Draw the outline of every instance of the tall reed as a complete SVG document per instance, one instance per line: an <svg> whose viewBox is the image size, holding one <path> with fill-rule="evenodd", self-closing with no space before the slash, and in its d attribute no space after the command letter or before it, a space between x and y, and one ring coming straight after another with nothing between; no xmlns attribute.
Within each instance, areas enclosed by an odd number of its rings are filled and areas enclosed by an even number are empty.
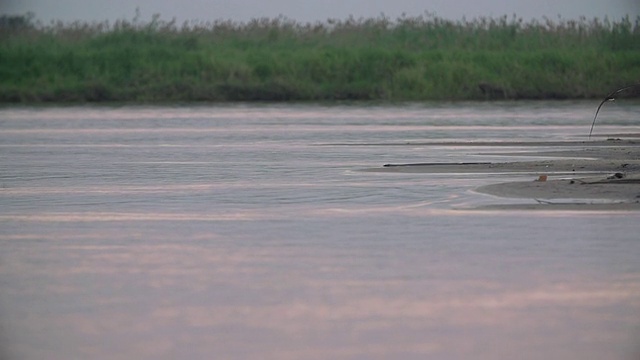
<svg viewBox="0 0 640 360"><path fill-rule="evenodd" d="M640 18L615 21L597 19L524 21L516 16L453 21L427 14L415 17L356 19L330 19L325 22L301 23L283 17L255 19L248 22L219 21L178 23L174 20L166 21L155 14L149 22L138 19L95 23L80 22L43 24L34 20L32 16L0 17L0 102L83 101L213 101L374 99L383 100L417 100L436 99L459 100L504 98L511 99L585 98L600 97L611 89L640 80Z"/></svg>

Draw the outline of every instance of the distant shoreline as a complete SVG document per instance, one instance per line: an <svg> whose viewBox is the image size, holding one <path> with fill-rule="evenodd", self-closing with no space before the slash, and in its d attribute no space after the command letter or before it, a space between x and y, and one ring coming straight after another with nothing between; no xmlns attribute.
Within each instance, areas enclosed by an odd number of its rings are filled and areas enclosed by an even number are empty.
<svg viewBox="0 0 640 360"><path fill-rule="evenodd" d="M246 23L224 21L180 25L155 18L149 23L121 21L113 23L60 23L45 26L33 23L31 18L2 16L0 20L0 104L97 103L240 102L425 101L599 99L614 89L640 81L640 18L613 22L594 20L525 23L516 18L477 19L470 21L453 21L432 17L409 17L391 21L386 18L337 20L325 23L303 24L281 18L256 20Z"/></svg>

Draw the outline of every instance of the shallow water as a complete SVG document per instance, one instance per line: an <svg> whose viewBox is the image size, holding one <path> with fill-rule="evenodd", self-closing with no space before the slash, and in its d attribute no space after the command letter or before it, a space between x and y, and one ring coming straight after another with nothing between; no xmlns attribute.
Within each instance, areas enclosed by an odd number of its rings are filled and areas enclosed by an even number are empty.
<svg viewBox="0 0 640 360"><path fill-rule="evenodd" d="M594 102L501 102L379 105L249 105L150 107L57 107L0 109L0 348L4 359L469 359L631 359L640 356L640 247L638 212L484 212L469 210L480 204L535 201L500 199L474 193L473 188L487 183L532 178L532 174L385 174L359 171L387 163L513 160L497 153L531 149L440 146L420 146L420 142L458 140L585 140L594 113ZM639 103L608 104L600 113L594 134L640 132Z"/></svg>

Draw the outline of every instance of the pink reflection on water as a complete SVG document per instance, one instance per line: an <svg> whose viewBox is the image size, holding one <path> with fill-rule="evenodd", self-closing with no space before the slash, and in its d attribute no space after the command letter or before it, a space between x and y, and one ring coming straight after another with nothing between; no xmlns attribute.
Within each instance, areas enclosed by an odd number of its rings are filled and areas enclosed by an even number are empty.
<svg viewBox="0 0 640 360"><path fill-rule="evenodd" d="M589 359L629 349L637 319L628 315L640 313L640 276L632 274L610 281L577 277L561 282L537 281L533 272L530 277L505 281L457 276L457 263L423 263L423 278L384 277L360 272L362 268L371 269L378 255L362 249L341 250L318 247L258 247L161 244L129 244L124 246L92 245L61 246L51 249L66 266L47 266L38 270L18 259L3 261L3 274L16 276L29 270L29 278L42 285L35 287L4 287L16 298L33 298L43 302L55 295L57 311L38 312L38 305L11 304L18 314L6 314L14 332L13 349L18 353L37 356L52 351L63 358L170 358L176 355L201 358L214 355L227 359L245 359L408 358L415 357L496 359L505 358L539 359L552 357ZM45 341L32 348L30 337L51 337L61 348L48 348ZM30 254L30 259L36 261L51 254ZM397 263L397 270L418 265ZM201 239L217 237L203 232Z"/></svg>

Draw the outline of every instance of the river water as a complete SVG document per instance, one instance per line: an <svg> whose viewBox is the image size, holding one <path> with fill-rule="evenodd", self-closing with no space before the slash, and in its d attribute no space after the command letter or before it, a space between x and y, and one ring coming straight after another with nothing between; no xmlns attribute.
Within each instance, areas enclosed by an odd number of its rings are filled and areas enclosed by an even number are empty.
<svg viewBox="0 0 640 360"><path fill-rule="evenodd" d="M477 205L534 200L500 199L472 192L478 185L534 177L530 174L393 174L360 171L388 163L519 160L498 154L530 149L422 145L429 141L585 140L597 102L491 102L376 105L288 105L152 106L4 107L0 116L0 359L619 359L640 358L640 216L635 212L517 211L475 211ZM601 113L594 134L640 132L640 103L607 104Z"/></svg>

